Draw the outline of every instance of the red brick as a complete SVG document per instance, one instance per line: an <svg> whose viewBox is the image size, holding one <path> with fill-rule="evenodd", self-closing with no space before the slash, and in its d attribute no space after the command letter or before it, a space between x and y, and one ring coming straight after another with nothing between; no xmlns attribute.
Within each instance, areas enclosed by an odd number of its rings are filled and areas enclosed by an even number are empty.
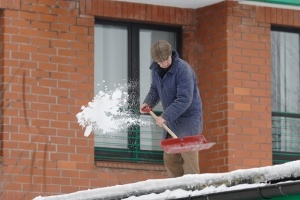
<svg viewBox="0 0 300 200"><path fill-rule="evenodd" d="M300 15L298 11L292 11L294 12L293 15L294 24L292 25L296 26L299 26L300 24Z"/></svg>
<svg viewBox="0 0 300 200"><path fill-rule="evenodd" d="M105 0L104 0L102 6L103 4L103 16L109 16L109 1ZM126 13L127 15L127 12Z"/></svg>
<svg viewBox="0 0 300 200"><path fill-rule="evenodd" d="M61 186L61 190L65 192L66 193L73 193L81 190L81 188L77 186Z"/></svg>
<svg viewBox="0 0 300 200"><path fill-rule="evenodd" d="M11 37L11 41L7 41L9 42L18 43L24 43L29 44L30 42L30 38L23 36L18 36L12 35Z"/></svg>
<svg viewBox="0 0 300 200"><path fill-rule="evenodd" d="M46 13L46 14L50 13L50 7L43 5L32 5L31 7L31 11L38 13Z"/></svg>
<svg viewBox="0 0 300 200"><path fill-rule="evenodd" d="M39 30L38 33L39 36L42 40L43 38L56 39L57 37L57 32L53 31L49 31Z"/></svg>
<svg viewBox="0 0 300 200"><path fill-rule="evenodd" d="M97 15L98 4L98 0L91 0L91 14L93 15Z"/></svg>
<svg viewBox="0 0 300 200"><path fill-rule="evenodd" d="M269 7L265 8L265 18L266 16L265 21L266 23L270 23L271 21L271 9L272 8Z"/></svg>
<svg viewBox="0 0 300 200"><path fill-rule="evenodd" d="M170 7L169 11L170 19L170 23L176 23L176 8L174 7Z"/></svg>
<svg viewBox="0 0 300 200"><path fill-rule="evenodd" d="M46 14L39 14L39 20L42 22L57 22L57 16L56 15Z"/></svg>
<svg viewBox="0 0 300 200"><path fill-rule="evenodd" d="M50 30L53 31L57 31L68 32L69 30L70 25L66 24L60 24L52 23L51 26Z"/></svg>
<svg viewBox="0 0 300 200"><path fill-rule="evenodd" d="M293 16L294 11L292 10L287 10L287 24L289 24L291 26L295 25L294 24L294 14Z"/></svg>
<svg viewBox="0 0 300 200"><path fill-rule="evenodd" d="M57 167L60 169L71 169L69 170L74 169L72 170L76 169L76 164L75 162L67 161L57 161Z"/></svg>

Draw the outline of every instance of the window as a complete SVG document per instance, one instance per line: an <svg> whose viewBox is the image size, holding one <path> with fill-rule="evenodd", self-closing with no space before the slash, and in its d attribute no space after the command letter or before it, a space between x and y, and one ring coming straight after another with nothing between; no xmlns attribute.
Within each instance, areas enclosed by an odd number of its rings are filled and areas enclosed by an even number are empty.
<svg viewBox="0 0 300 200"><path fill-rule="evenodd" d="M139 116L142 121L147 124L155 122L150 115L139 115L139 105L149 91L151 74L149 68L152 61L150 53L151 45L156 41L162 39L168 40L174 49L180 52L181 27L175 27L159 26L142 24L105 21L98 20L95 26L95 66L94 89L95 95L100 91L104 91L106 88L113 91L118 85L126 84L135 87L128 87L129 101L126 109L130 109L134 114ZM125 161L138 162L162 162L162 151L160 147L160 142L162 135L162 129L154 125L148 126L143 124L130 126L111 134L105 134L100 131L95 131L95 160ZM158 114L162 112L162 106L157 106L154 111Z"/></svg>
<svg viewBox="0 0 300 200"><path fill-rule="evenodd" d="M271 47L272 59L272 123L273 145L273 160L274 164L281 163L293 160L300 159L300 80L300 30L283 28L273 27L271 33L271 41L272 49Z"/></svg>

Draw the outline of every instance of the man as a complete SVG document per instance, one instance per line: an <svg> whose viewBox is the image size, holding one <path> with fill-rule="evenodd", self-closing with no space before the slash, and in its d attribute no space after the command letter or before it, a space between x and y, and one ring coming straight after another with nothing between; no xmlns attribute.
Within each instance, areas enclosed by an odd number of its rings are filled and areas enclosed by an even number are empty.
<svg viewBox="0 0 300 200"><path fill-rule="evenodd" d="M156 124L160 127L164 123L180 138L187 136L197 135L202 133L202 103L197 84L197 79L195 73L187 62L179 58L178 53L174 50L172 50L171 46L166 40L161 40L152 45L151 50L151 56L154 61L150 67L152 78L150 89L143 103L140 108L141 113L143 113L142 109L147 107L154 108L160 101L163 108L163 113L156 120ZM187 174L196 174L200 173L199 168L199 164L198 151L194 151L185 153L171 154L164 152L164 163L169 177L178 177ZM163 140L172 137L164 130Z"/></svg>

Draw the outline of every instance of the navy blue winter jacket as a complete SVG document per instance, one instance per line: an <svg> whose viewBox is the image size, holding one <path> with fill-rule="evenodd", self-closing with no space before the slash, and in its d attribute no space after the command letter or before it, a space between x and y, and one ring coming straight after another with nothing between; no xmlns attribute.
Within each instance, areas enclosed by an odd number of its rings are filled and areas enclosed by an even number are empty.
<svg viewBox="0 0 300 200"><path fill-rule="evenodd" d="M197 79L195 74L189 64L180 58L177 52L173 49L172 54L172 63L170 68L162 79L159 73L161 67L155 62L152 63L150 67L152 77L152 81L150 89L144 101L146 103L153 108L161 101L162 106L164 111L161 116L166 120L166 124L178 137L182 138L186 136L196 135L202 133L202 103L199 90L197 84ZM164 131L163 138L166 138L166 131Z"/></svg>

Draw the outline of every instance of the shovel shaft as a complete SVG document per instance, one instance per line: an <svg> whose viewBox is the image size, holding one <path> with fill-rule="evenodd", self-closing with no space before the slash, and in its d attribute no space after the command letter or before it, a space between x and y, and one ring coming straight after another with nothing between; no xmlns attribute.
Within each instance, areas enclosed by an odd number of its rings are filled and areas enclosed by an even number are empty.
<svg viewBox="0 0 300 200"><path fill-rule="evenodd" d="M174 138L178 138L174 132L170 130L166 124L164 123L162 123L163 128ZM151 112L149 112L154 119L156 120L157 118L156 114L151 110L149 111Z"/></svg>

